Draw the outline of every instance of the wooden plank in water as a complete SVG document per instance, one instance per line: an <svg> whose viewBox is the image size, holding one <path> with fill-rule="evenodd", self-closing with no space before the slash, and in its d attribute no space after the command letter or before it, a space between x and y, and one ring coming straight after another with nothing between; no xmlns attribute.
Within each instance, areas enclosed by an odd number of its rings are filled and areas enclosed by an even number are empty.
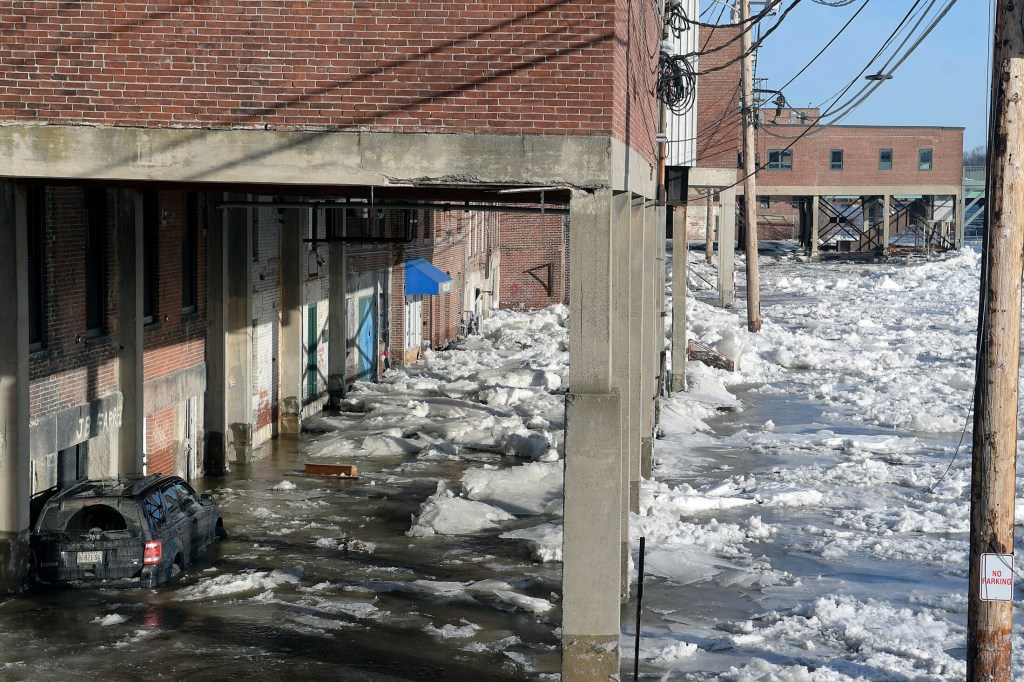
<svg viewBox="0 0 1024 682"><path fill-rule="evenodd" d="M355 465L331 464L313 463L306 463L304 466L304 471L307 475L328 476L349 477L351 478L358 477L358 467Z"/></svg>

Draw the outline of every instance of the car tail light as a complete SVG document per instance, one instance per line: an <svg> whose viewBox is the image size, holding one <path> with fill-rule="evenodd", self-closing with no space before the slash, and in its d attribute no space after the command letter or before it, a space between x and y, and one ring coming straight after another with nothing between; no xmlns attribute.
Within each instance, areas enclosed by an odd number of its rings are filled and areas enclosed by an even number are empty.
<svg viewBox="0 0 1024 682"><path fill-rule="evenodd" d="M157 540L155 541L147 541L145 544L143 562L144 565L154 565L160 563L162 556L162 541Z"/></svg>

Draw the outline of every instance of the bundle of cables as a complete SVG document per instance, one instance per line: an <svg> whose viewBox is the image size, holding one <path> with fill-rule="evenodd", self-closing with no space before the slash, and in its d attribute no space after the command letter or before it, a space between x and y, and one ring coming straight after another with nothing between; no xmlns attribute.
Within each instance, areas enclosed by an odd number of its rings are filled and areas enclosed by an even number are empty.
<svg viewBox="0 0 1024 682"><path fill-rule="evenodd" d="M690 62L682 55L668 55L663 52L659 61L656 88L657 97L674 113L681 114L687 111L693 106L696 89L696 74Z"/></svg>

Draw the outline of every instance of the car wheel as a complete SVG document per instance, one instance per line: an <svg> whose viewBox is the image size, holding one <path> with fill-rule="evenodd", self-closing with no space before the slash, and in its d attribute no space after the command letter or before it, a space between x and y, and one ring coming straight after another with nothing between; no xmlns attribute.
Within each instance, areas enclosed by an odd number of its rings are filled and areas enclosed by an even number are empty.
<svg viewBox="0 0 1024 682"><path fill-rule="evenodd" d="M173 581L177 579L181 574L183 570L182 565L183 563L181 555L176 555L171 566L170 571L170 580Z"/></svg>
<svg viewBox="0 0 1024 682"><path fill-rule="evenodd" d="M224 527L222 519L218 519L216 524L215 531L215 537L219 539L227 539L227 533Z"/></svg>

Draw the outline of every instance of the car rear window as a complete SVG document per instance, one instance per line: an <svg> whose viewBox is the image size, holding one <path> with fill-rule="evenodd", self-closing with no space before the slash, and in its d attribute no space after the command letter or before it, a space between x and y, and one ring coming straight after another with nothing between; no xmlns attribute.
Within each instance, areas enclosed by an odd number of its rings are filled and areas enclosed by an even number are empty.
<svg viewBox="0 0 1024 682"><path fill-rule="evenodd" d="M62 534L70 536L100 534L111 537L140 534L142 529L138 503L131 499L119 497L107 498L77 498L46 506L37 525L37 532Z"/></svg>

